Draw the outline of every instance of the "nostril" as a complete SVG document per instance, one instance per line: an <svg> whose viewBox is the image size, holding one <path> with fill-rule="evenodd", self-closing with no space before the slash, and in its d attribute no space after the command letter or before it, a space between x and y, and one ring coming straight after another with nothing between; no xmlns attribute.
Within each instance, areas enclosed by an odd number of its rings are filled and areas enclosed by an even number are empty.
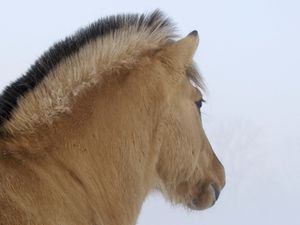
<svg viewBox="0 0 300 225"><path fill-rule="evenodd" d="M215 196L215 200L218 200L220 193L220 191L218 187L215 183L212 183L211 186L214 191Z"/></svg>

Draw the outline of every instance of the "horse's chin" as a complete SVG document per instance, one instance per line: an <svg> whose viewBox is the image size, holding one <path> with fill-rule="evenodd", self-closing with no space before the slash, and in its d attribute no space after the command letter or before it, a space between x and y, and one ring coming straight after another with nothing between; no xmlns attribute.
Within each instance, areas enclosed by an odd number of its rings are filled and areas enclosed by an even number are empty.
<svg viewBox="0 0 300 225"><path fill-rule="evenodd" d="M209 185L209 186L202 190L196 191L190 198L186 204L190 209L195 210L204 210L209 208L213 206L217 200L219 195L219 192L212 186L214 185Z"/></svg>
<svg viewBox="0 0 300 225"><path fill-rule="evenodd" d="M215 183L206 183L208 182L203 183L199 182L196 184L191 185L187 182L183 182L176 186L176 191L167 191L164 185L161 185L159 189L166 197L168 199L176 204L181 204L193 210L204 210L214 206L219 196L220 192L222 188L218 187Z"/></svg>
<svg viewBox="0 0 300 225"><path fill-rule="evenodd" d="M215 201L204 203L199 204L197 201L195 204L195 200L193 200L188 203L187 204L188 208L189 208L193 210L203 210L207 209L211 207L215 204Z"/></svg>

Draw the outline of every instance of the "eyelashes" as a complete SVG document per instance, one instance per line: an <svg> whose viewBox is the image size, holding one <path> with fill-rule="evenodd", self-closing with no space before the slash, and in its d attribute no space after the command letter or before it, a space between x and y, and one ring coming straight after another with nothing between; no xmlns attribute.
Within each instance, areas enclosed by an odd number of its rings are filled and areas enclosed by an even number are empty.
<svg viewBox="0 0 300 225"><path fill-rule="evenodd" d="M196 106L200 109L205 101L206 100L201 99L200 100L195 102Z"/></svg>

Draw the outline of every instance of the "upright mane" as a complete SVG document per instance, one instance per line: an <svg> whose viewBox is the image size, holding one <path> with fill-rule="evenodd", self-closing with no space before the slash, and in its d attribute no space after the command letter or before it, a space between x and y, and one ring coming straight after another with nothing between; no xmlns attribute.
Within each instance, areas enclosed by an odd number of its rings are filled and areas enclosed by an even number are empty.
<svg viewBox="0 0 300 225"><path fill-rule="evenodd" d="M23 76L6 88L0 96L0 135L13 135L19 133L34 131L37 126L43 124L51 124L60 114L71 112L72 104L72 100L82 91L100 82L103 82L105 76L118 72L123 68L131 68L137 62L140 55L149 50L158 48L163 45L171 38L175 36L173 26L169 19L164 16L161 12L157 10L150 14L130 14L113 16L101 19L85 28L81 29L71 36L55 44L36 61Z"/></svg>

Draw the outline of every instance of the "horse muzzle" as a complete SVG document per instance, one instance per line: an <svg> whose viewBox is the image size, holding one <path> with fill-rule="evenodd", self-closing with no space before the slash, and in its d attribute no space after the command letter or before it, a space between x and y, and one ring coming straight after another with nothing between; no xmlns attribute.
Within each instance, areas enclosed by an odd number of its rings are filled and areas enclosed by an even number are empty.
<svg viewBox="0 0 300 225"><path fill-rule="evenodd" d="M188 207L194 210L203 210L212 207L218 199L222 188L220 187L215 183L211 183L211 184L204 186L206 187L200 187L200 189L198 184L195 192L193 193L191 201L188 203Z"/></svg>

